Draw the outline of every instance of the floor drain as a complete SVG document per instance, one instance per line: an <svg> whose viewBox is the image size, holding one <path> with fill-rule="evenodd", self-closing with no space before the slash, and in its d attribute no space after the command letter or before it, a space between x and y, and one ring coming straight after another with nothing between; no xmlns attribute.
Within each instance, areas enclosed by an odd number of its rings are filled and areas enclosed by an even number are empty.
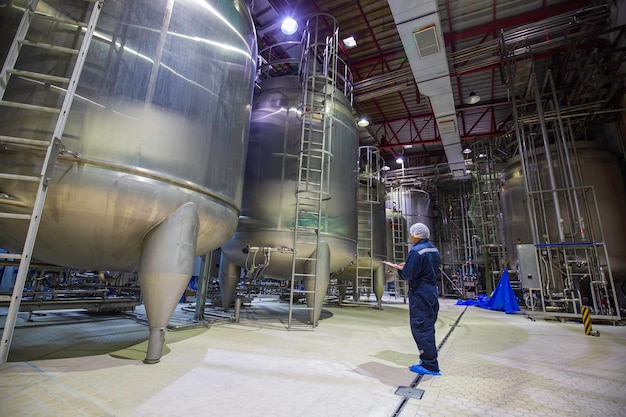
<svg viewBox="0 0 626 417"><path fill-rule="evenodd" d="M425 391L420 389L418 389L414 388L399 386L395 392L395 394L405 397L412 398L421 399Z"/></svg>

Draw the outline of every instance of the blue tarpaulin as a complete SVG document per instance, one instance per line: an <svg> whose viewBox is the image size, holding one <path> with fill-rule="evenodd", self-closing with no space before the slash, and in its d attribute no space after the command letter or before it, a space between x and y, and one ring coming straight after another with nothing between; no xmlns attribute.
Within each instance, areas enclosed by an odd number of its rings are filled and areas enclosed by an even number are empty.
<svg viewBox="0 0 626 417"><path fill-rule="evenodd" d="M517 299L510 284L507 269L502 274L497 286L491 297L487 299L487 296L479 296L477 300L458 300L456 304L459 305L473 305L492 310L503 311L508 314L514 313L520 310Z"/></svg>

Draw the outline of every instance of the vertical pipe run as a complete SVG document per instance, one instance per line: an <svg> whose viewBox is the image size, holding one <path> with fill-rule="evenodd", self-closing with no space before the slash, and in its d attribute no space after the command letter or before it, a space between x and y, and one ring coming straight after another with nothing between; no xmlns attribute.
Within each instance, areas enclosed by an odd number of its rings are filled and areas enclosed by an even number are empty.
<svg viewBox="0 0 626 417"><path fill-rule="evenodd" d="M538 117L542 134L546 161L550 182L550 186L552 190L552 194L554 201L554 205L558 228L559 238L559 242L564 242L565 238L563 228L561 211L558 194L556 190L557 188L556 181L553 168L552 161L545 122L541 100L536 74L533 71L532 78L532 86L537 108Z"/></svg>
<svg viewBox="0 0 626 417"><path fill-rule="evenodd" d="M557 100L556 89L551 71L547 70L547 77L550 83L557 119L563 150L565 155L566 163L564 164L568 174L565 179L569 178L570 188L571 186L570 192L572 195L575 206L581 240L585 241L585 229L584 218L582 217L578 199L575 190L576 184L572 169L572 163L569 157L569 152L565 135L565 129L561 118L560 107Z"/></svg>

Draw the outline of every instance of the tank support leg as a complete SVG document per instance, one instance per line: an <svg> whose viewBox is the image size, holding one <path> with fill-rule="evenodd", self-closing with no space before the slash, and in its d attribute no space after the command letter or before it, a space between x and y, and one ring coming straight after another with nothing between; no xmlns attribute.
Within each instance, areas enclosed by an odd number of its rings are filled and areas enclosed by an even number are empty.
<svg viewBox="0 0 626 417"><path fill-rule="evenodd" d="M232 262L228 260L223 251L221 254L219 266L219 274L218 276L221 300L224 311L228 310L233 302L236 292L237 286L239 282L241 272L241 268Z"/></svg>
<svg viewBox="0 0 626 417"><path fill-rule="evenodd" d="M385 282L385 274L384 267L385 266L381 265L374 270L374 282L373 287L377 302L377 306L379 310L382 310L382 297L384 292Z"/></svg>
<svg viewBox="0 0 626 417"><path fill-rule="evenodd" d="M198 211L196 205L192 203L186 203L148 233L144 239L138 273L150 331L147 353L144 363L152 364L159 362L162 355L165 335L165 329L181 297L187 286L193 270L199 225Z"/></svg>
<svg viewBox="0 0 626 417"><path fill-rule="evenodd" d="M313 291L316 293L306 293L307 307L311 309L309 319L314 326L317 326L320 316L326 292L328 288L330 277L330 252L328 242L320 242L316 252L311 257L316 259L316 261L307 261L304 265L304 272L309 273L316 272L315 278L304 278L305 291Z"/></svg>

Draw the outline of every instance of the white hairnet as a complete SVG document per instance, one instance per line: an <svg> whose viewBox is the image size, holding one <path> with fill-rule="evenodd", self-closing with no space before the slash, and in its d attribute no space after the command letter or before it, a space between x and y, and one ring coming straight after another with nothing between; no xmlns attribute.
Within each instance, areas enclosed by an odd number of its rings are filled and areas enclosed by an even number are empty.
<svg viewBox="0 0 626 417"><path fill-rule="evenodd" d="M429 238L430 234L429 228L424 224L422 223L414 223L410 228L410 234L416 238L427 239Z"/></svg>

